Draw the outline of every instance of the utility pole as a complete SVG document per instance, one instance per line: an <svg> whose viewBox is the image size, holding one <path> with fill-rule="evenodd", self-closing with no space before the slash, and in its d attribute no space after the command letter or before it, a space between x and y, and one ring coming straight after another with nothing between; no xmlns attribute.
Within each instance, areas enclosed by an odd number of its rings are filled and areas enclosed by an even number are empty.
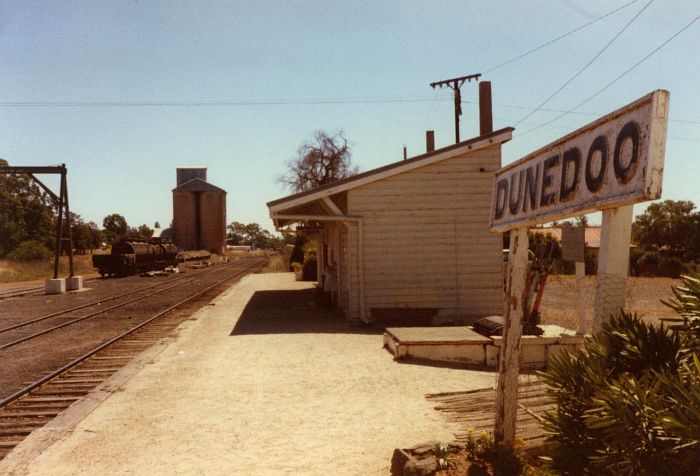
<svg viewBox="0 0 700 476"><path fill-rule="evenodd" d="M454 91L455 126L455 131L456 143L460 143L459 115L462 115L461 104L461 95L460 88L465 82L469 82L473 79L478 81L481 74L479 73L466 76L444 80L431 83L429 84L434 89L437 87L448 87Z"/></svg>

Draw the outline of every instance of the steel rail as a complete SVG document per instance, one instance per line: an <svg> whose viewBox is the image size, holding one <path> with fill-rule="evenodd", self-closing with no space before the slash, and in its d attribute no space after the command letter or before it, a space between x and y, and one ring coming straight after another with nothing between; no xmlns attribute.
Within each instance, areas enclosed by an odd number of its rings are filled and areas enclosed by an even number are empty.
<svg viewBox="0 0 700 476"><path fill-rule="evenodd" d="M15 297L23 296L28 294L32 294L39 293L43 292L45 288L42 286L33 286L33 287L10 290L4 292L0 292L0 300ZM98 278L94 277L89 277L91 278L87 278L82 282L90 282Z"/></svg>
<svg viewBox="0 0 700 476"><path fill-rule="evenodd" d="M126 301L110 307L101 309L92 313L71 320L54 326L49 328L4 344L0 344L0 351L1 351L40 336L47 334L51 332L68 326L107 312L127 305L152 296L157 295L167 290L195 281L195 279L192 275L188 275L183 278L175 280L166 281L162 283L158 283L158 286L165 284L170 284L174 281L177 282L173 285L128 301ZM126 295L154 287L155 286L127 293ZM213 272L224 271L220 269L215 269ZM197 272L195 275L196 276L203 272ZM86 306L81 306L81 308ZM124 295L119 296L123 297Z"/></svg>
<svg viewBox="0 0 700 476"><path fill-rule="evenodd" d="M0 300L5 299L22 296L30 294L38 293L44 289L41 287L34 287L30 288L20 289L0 293Z"/></svg>
<svg viewBox="0 0 700 476"><path fill-rule="evenodd" d="M174 281L178 281L196 276L209 270L204 270L158 283L121 294L94 301L83 305L60 311L16 324L4 328L0 328L0 334L15 329L22 327L54 317L88 307L101 304L112 300L128 296L140 292L170 283Z"/></svg>
<svg viewBox="0 0 700 476"><path fill-rule="evenodd" d="M159 290L109 307L88 314L54 326L49 328L4 344L0 345L0 351L41 336L76 323L124 306L158 294L164 291L186 284L195 280L195 278L177 282L171 286Z"/></svg>
<svg viewBox="0 0 700 476"><path fill-rule="evenodd" d="M167 313L195 299L205 293L227 281L263 263L258 261L211 285L189 297L159 312L140 324L124 332L91 350L58 369L0 401L0 409L6 406L81 363L108 347L141 329Z"/></svg>

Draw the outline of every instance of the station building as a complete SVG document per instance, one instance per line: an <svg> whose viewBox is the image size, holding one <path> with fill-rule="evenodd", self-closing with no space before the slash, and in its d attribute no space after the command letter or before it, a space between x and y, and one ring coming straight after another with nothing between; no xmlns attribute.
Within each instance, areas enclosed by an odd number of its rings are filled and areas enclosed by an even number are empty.
<svg viewBox="0 0 700 476"><path fill-rule="evenodd" d="M207 167L177 167L177 186L172 190L173 196L173 238L180 251L199 250L206 250L219 255L224 254L226 242L226 191L207 182Z"/></svg>
<svg viewBox="0 0 700 476"><path fill-rule="evenodd" d="M372 170L307 191L271 201L267 204L276 229L281 229L293 224L316 243L320 287L334 294L336 303L350 320L393 322L397 319L422 325L426 320L435 323L470 323L478 318L503 312L502 234L489 232L490 214L495 172L501 168L501 145L512 138L512 128L504 128L472 139Z"/></svg>

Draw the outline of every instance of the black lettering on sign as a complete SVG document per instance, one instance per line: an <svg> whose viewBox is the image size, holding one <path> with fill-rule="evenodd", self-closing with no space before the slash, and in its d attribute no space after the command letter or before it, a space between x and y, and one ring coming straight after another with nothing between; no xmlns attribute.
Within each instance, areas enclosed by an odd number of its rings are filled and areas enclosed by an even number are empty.
<svg viewBox="0 0 700 476"><path fill-rule="evenodd" d="M523 192L523 177L522 170L518 173L512 173L510 181L509 206L509 210L511 215L515 215L519 212L522 200ZM515 197L518 201L514 200L514 196L515 188L514 181L517 177L517 194Z"/></svg>
<svg viewBox="0 0 700 476"><path fill-rule="evenodd" d="M540 164L536 164L535 168L529 166L526 170L525 183L523 193L524 197L522 210L527 213L528 207L528 199L532 210L537 209L537 197L539 173Z"/></svg>
<svg viewBox="0 0 700 476"><path fill-rule="evenodd" d="M602 135L598 135L591 145L588 152L587 157L585 175L586 184L589 191L593 193L597 192L603 186L607 164L607 143L605 137ZM592 166L593 157L597 151L600 155L600 168L597 175L593 175Z"/></svg>
<svg viewBox="0 0 700 476"><path fill-rule="evenodd" d="M548 158L543 162L542 183L539 206L545 206L553 204L555 200L555 191L547 193L547 189L552 185L553 176L549 174L550 170L559 164L559 154Z"/></svg>
<svg viewBox="0 0 700 476"><path fill-rule="evenodd" d="M639 146L640 134L638 125L633 120L624 126L618 135L616 141L613 162L615 174L619 183L624 184L630 181L636 172L639 162ZM629 164L625 168L622 164L621 156L623 144L629 139L632 143L632 150Z"/></svg>
<svg viewBox="0 0 700 476"><path fill-rule="evenodd" d="M562 166L560 188L559 201L564 202L573 198L577 189L580 175L581 157L581 151L577 148L571 148L564 152L562 160ZM573 175L571 183L567 183L568 170L573 166Z"/></svg>
<svg viewBox="0 0 700 476"><path fill-rule="evenodd" d="M508 198L508 182L506 178L502 178L498 180L497 187L496 202L495 215L495 219L499 219L503 216Z"/></svg>

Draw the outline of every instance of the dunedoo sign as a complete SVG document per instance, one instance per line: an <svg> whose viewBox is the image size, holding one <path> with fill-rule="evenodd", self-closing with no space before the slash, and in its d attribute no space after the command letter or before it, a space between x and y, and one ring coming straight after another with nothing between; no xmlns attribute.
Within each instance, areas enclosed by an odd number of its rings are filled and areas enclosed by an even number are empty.
<svg viewBox="0 0 700 476"><path fill-rule="evenodd" d="M496 175L492 204L491 231L504 231L518 227L548 222L567 217L643 201L658 199L661 195L661 189L668 115L669 93L664 90L657 90L626 106L556 141L501 169Z"/></svg>

